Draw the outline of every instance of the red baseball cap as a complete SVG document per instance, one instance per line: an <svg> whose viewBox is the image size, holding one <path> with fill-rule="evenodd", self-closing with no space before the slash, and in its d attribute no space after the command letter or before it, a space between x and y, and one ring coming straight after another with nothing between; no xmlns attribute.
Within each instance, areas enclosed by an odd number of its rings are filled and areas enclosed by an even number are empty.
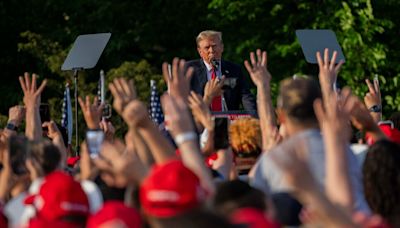
<svg viewBox="0 0 400 228"><path fill-rule="evenodd" d="M37 218L36 218L29 220L28 227L31 228L55 228L53 227L60 228L80 228L83 226L69 222L63 221L56 221L58 220L50 221Z"/></svg>
<svg viewBox="0 0 400 228"><path fill-rule="evenodd" d="M123 202L117 201L107 201L103 206L97 213L90 217L87 224L86 228L94 228L99 227L104 224L110 222L114 221L119 224L123 224L124 227L133 228L140 228L142 223L141 218L138 212L133 208L127 207Z"/></svg>
<svg viewBox="0 0 400 228"><path fill-rule="evenodd" d="M199 178L190 170L184 166L182 162L177 160L174 160L164 164L154 166L149 175L143 182L140 191L140 201L146 214L157 217L171 217L179 214L196 207L205 199L206 193L202 187L201 187Z"/></svg>
<svg viewBox="0 0 400 228"><path fill-rule="evenodd" d="M87 197L79 182L75 181L71 176L60 171L54 171L46 176L41 186L37 195L28 196L25 200L25 204L33 204L37 210L35 218L46 221L54 221L64 217L62 216L75 215L88 216L89 212L89 205Z"/></svg>
<svg viewBox="0 0 400 228"><path fill-rule="evenodd" d="M69 157L67 160L67 165L69 166L73 166L80 160L80 156L72 156L74 157Z"/></svg>
<svg viewBox="0 0 400 228"><path fill-rule="evenodd" d="M238 208L231 216L231 222L235 224L244 224L248 226L246 227L253 228L277 228L282 227L277 223L267 218L263 211L253 208Z"/></svg>
<svg viewBox="0 0 400 228"><path fill-rule="evenodd" d="M8 220L6 216L4 215L3 210L4 209L0 208L0 227L8 227Z"/></svg>
<svg viewBox="0 0 400 228"><path fill-rule="evenodd" d="M400 144L400 131L389 124L379 124L379 127L383 133L387 136L389 140ZM366 136L366 141L368 145L371 145L375 143L370 134L367 133Z"/></svg>

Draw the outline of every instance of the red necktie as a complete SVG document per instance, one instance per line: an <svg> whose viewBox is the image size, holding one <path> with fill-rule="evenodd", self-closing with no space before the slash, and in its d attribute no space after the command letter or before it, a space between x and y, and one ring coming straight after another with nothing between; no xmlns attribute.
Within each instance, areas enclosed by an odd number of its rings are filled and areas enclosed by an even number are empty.
<svg viewBox="0 0 400 228"><path fill-rule="evenodd" d="M211 111L215 111L219 112L222 111L222 96L216 96L218 97L214 97L211 104ZM217 80L216 73L214 68L212 68L211 77L212 80Z"/></svg>

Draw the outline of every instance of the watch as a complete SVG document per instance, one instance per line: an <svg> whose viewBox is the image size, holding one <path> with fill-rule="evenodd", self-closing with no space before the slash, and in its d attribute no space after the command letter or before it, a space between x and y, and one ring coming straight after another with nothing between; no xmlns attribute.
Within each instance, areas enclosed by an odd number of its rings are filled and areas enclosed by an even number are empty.
<svg viewBox="0 0 400 228"><path fill-rule="evenodd" d="M17 131L18 129L18 127L14 124L10 122L8 124L7 122L6 129L8 129L13 131Z"/></svg>
<svg viewBox="0 0 400 228"><path fill-rule="evenodd" d="M368 109L370 110L368 111L378 113L382 111L382 109L380 105L374 105Z"/></svg>

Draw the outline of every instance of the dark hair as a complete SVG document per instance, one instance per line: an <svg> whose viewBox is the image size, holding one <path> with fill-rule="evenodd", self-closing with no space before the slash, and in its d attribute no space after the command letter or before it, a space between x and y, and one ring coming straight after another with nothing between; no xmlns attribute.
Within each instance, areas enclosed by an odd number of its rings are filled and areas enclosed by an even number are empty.
<svg viewBox="0 0 400 228"><path fill-rule="evenodd" d="M38 168L41 168L45 176L53 171L58 167L61 160L61 154L58 148L48 140L35 140L28 143L28 158L36 162L39 166Z"/></svg>
<svg viewBox="0 0 400 228"><path fill-rule="evenodd" d="M278 107L282 109L294 120L299 122L310 121L314 122L317 121L314 111L313 106L313 102L318 98L322 97L320 88L318 82L311 78L299 78L293 79L289 78L282 81L280 85L280 90L278 100Z"/></svg>
<svg viewBox="0 0 400 228"><path fill-rule="evenodd" d="M396 143L387 140L383 140L377 142L370 147L367 153L363 166L363 181L365 196L368 203L373 212L379 214L394 226L400 225L398 216L400 215L400 196L399 192L400 186L400 145Z"/></svg>
<svg viewBox="0 0 400 228"><path fill-rule="evenodd" d="M265 195L262 191L252 187L247 183L239 180L232 180L234 181L224 182L219 185L213 201L214 207L217 211L219 213L225 216L228 216L237 209L247 207L258 209L264 211L267 209Z"/></svg>
<svg viewBox="0 0 400 228"><path fill-rule="evenodd" d="M124 201L125 197L126 188L121 188L109 186L105 183L101 177L101 175L98 175L95 179L94 181L97 185L102 194L103 200L105 202L110 200L123 201Z"/></svg>
<svg viewBox="0 0 400 228"><path fill-rule="evenodd" d="M400 129L400 112L395 112L393 113L392 113L389 119L389 120L393 122L394 126L394 128L398 129L399 131Z"/></svg>
<svg viewBox="0 0 400 228"><path fill-rule="evenodd" d="M205 227L210 228L224 228L243 227L241 226L237 226L233 225L226 219L218 215L204 209L194 209L179 215L167 218L160 218L150 217L149 219L158 224L157 228L158 227L163 227L167 228L171 227L178 228L184 228L188 227L193 228L201 228Z"/></svg>

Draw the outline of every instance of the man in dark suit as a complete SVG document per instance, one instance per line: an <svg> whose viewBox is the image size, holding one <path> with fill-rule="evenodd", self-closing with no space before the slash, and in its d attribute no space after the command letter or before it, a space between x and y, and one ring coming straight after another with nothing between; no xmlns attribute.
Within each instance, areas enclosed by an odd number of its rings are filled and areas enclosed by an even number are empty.
<svg viewBox="0 0 400 228"><path fill-rule="evenodd" d="M250 111L256 110L255 98L250 92L248 83L243 74L240 66L234 63L227 61L221 59L223 50L222 36L221 32L208 30L200 33L196 39L197 49L201 59L193 60L187 62L185 67L191 67L194 69L191 81L191 90L203 96L210 96L210 94L205 94L204 89L207 83L211 84L213 80L217 80L214 84L219 82L224 84L224 86L220 85L219 88L222 87L223 91L223 95L219 98L212 92L212 98L211 109L215 111L240 110L240 103L242 103L245 110ZM220 101L223 110L219 110L221 107L215 108L215 103ZM221 80L223 75L225 79Z"/></svg>

